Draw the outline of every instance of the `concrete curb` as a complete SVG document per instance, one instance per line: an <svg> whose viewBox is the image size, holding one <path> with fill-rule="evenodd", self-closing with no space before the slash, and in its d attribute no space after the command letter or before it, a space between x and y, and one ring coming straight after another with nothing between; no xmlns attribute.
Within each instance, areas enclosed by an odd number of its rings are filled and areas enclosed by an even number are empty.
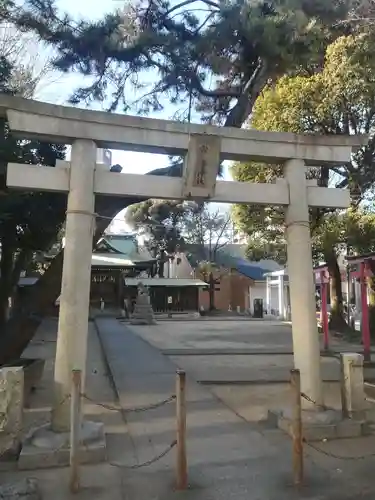
<svg viewBox="0 0 375 500"><path fill-rule="evenodd" d="M93 322L95 329L99 342L101 352L106 369L106 373L108 376L112 389L114 392L116 400L119 402L120 399L118 390L109 361L107 355L106 351L104 347L99 328L98 327L96 323L96 319L94 317Z"/></svg>
<svg viewBox="0 0 375 500"><path fill-rule="evenodd" d="M163 354L169 356L229 356L246 355L253 356L269 355L292 356L294 351L288 349L273 350L251 349L246 348L242 349L232 349L234 350L226 349L182 348L160 349ZM333 351L321 351L320 354L322 358L336 358L338 361L340 353L351 353L357 351L346 347L345 349Z"/></svg>
<svg viewBox="0 0 375 500"><path fill-rule="evenodd" d="M247 380L205 380L200 380L198 377L197 382L201 385L260 385L283 384L290 384L290 377L283 379L265 379L253 380L255 379ZM323 383L339 383L339 381L336 377L335 379L327 379L323 380Z"/></svg>

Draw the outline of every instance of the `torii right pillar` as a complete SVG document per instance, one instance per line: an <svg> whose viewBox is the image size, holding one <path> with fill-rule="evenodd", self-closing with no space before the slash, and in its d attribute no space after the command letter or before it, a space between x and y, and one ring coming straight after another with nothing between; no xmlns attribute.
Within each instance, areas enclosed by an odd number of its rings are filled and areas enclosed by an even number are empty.
<svg viewBox="0 0 375 500"><path fill-rule="evenodd" d="M292 325L294 360L295 368L300 370L301 376L301 390L314 401L317 409L323 406L323 398L320 359L320 346L316 314L313 267L306 174L307 169L303 160L292 159L285 163L284 174L289 186L289 205L286 212L287 265L288 269L292 318ZM303 404L310 409L310 404L303 400Z"/></svg>

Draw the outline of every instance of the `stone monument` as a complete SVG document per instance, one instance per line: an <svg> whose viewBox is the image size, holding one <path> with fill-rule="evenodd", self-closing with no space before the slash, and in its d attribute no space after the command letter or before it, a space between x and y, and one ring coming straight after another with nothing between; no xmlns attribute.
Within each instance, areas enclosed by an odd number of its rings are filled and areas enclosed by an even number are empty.
<svg viewBox="0 0 375 500"><path fill-rule="evenodd" d="M11 460L13 456L17 456L20 450L23 416L24 378L23 369L20 367L10 367L0 369L0 460Z"/></svg>
<svg viewBox="0 0 375 500"><path fill-rule="evenodd" d="M137 299L135 304L133 313L130 320L130 324L137 325L145 325L156 324L153 310L150 302L150 298L147 289L142 282L138 282L138 286Z"/></svg>

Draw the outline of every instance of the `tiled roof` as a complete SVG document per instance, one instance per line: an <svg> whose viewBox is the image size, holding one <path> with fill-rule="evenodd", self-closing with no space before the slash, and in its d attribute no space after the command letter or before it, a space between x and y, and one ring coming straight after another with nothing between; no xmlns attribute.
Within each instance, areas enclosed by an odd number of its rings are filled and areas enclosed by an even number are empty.
<svg viewBox="0 0 375 500"><path fill-rule="evenodd" d="M243 275L252 279L256 281L261 281L265 280L264 274L268 272L273 271L278 268L281 269L279 265L273 261L262 260L258 262L254 262L244 259L245 258L234 257L223 252L218 252L216 258L216 262L222 266L229 267L236 270Z"/></svg>
<svg viewBox="0 0 375 500"><path fill-rule="evenodd" d="M272 260L264 259L256 262L247 260L245 256L246 245L234 244L227 244L216 252L215 262L222 267L229 269L235 269L240 273L256 281L261 281L265 280L265 273L282 269L282 266ZM210 251L208 245L203 248L199 245L188 245L187 256L192 266L196 267L201 260L209 260Z"/></svg>
<svg viewBox="0 0 375 500"><path fill-rule="evenodd" d="M152 264L155 260L146 248L138 246L137 242L133 235L129 234L122 235L106 235L98 241L97 247L92 256L92 265L95 267L131 267L137 264L144 263L148 263Z"/></svg>
<svg viewBox="0 0 375 500"><path fill-rule="evenodd" d="M260 281L265 280L264 274L268 272L270 270L263 267L256 266L250 263L251 262L246 262L242 261L237 264L236 268L238 272L256 281Z"/></svg>
<svg viewBox="0 0 375 500"><path fill-rule="evenodd" d="M129 278L125 277L125 284L128 286L137 286L141 282L145 286L149 287L156 286L184 287L190 286L197 287L207 287L207 283L203 282L202 280L191 278L192 279L174 278L156 278L158 277L150 278Z"/></svg>
<svg viewBox="0 0 375 500"><path fill-rule="evenodd" d="M143 262L148 262L147 260L140 258L130 258L127 256L119 254L103 253L92 253L92 267L131 267Z"/></svg>

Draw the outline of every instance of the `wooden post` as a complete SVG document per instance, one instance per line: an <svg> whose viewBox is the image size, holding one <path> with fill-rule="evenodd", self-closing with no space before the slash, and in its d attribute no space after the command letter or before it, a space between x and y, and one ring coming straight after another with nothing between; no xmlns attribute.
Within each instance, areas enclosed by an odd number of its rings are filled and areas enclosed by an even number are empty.
<svg viewBox="0 0 375 500"><path fill-rule="evenodd" d="M344 367L343 356L341 352L340 357L340 390L341 398L342 416L343 418L347 418L349 417L348 410L348 406L346 394L345 383L345 376Z"/></svg>
<svg viewBox="0 0 375 500"><path fill-rule="evenodd" d="M368 287L367 283L366 272L366 262L360 262L360 273L361 295L362 321L361 322L362 337L364 352L364 361L371 361L371 346L370 335L369 314L367 296Z"/></svg>
<svg viewBox="0 0 375 500"><path fill-rule="evenodd" d="M178 369L177 373L176 384L176 407L177 429L177 490L186 490L188 486L187 479L187 467L186 444L186 394L185 390L186 384L186 375L184 371Z"/></svg>
<svg viewBox="0 0 375 500"><path fill-rule="evenodd" d="M291 372L291 384L293 395L292 437L293 441L293 477L295 485L300 485L303 480L303 452L302 419L301 394L301 390L300 371L294 368Z"/></svg>
<svg viewBox="0 0 375 500"><path fill-rule="evenodd" d="M79 452L80 438L81 416L81 378L82 374L80 370L73 370L72 373L71 406L70 427L70 491L73 493L77 493L80 487L79 474Z"/></svg>
<svg viewBox="0 0 375 500"><path fill-rule="evenodd" d="M328 350L329 346L329 323L328 319L327 300L327 288L329 283L326 282L326 272L321 270L320 277L321 285L320 283L321 291L321 322L323 331L324 345L324 350Z"/></svg>

